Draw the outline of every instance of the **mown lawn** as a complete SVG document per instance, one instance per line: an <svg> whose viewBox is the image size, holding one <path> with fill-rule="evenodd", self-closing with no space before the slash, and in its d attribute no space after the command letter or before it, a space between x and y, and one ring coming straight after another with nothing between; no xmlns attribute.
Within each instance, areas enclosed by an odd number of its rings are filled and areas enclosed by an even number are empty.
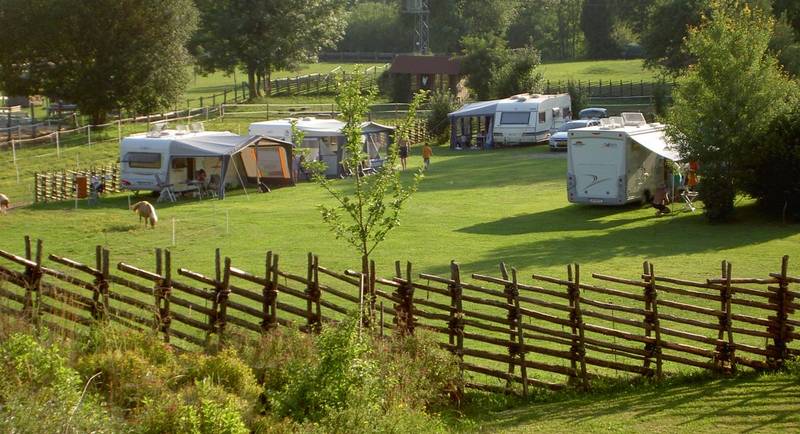
<svg viewBox="0 0 800 434"><path fill-rule="evenodd" d="M560 80L565 82L569 80L586 82L590 80L596 83L598 80L609 81L637 82L641 81L648 82L654 81L657 77L657 71L645 69L641 59L632 59L630 60L593 60L551 63L541 65L545 80L556 82Z"/></svg>
<svg viewBox="0 0 800 434"><path fill-rule="evenodd" d="M467 405L464 413L452 422L460 431L522 433L564 433L568 432L627 433L778 432L796 432L800 427L800 403L796 400L800 393L800 381L797 372L760 375L750 374L735 378L713 378L707 375L691 376L674 380L661 385L642 385L605 392L579 395L565 394L513 405L510 409L486 399ZM494 405L496 410L488 411Z"/></svg>

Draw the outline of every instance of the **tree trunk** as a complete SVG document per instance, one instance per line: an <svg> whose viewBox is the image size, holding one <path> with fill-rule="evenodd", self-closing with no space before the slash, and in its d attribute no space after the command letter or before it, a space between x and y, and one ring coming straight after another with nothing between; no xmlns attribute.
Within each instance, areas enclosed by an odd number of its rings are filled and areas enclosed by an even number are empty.
<svg viewBox="0 0 800 434"><path fill-rule="evenodd" d="M256 74L257 81L256 90L257 96L262 96L261 90L262 88L262 75L260 70Z"/></svg>
<svg viewBox="0 0 800 434"><path fill-rule="evenodd" d="M249 66L247 67L248 81L249 99L254 98L257 94L256 89L256 77L255 79L256 72L254 67Z"/></svg>

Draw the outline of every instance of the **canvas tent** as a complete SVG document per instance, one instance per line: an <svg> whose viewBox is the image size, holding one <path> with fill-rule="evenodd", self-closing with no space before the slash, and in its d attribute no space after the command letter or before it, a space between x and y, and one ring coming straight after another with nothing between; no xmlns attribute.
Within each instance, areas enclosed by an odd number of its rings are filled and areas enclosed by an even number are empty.
<svg viewBox="0 0 800 434"><path fill-rule="evenodd" d="M342 131L346 124L338 120L332 119L296 118L297 128L305 133L303 143L295 146L310 149L308 158L313 161L323 161L326 165L326 175L330 177L337 177L344 173L341 163L345 155L344 148L345 138ZM364 151L369 155L371 167L379 167L382 163L393 136L394 128L373 122L365 122L360 125L362 129L364 144ZM293 119L286 119L257 122L250 124L248 131L250 135L259 135L273 137L286 141L292 141L291 123Z"/></svg>
<svg viewBox="0 0 800 434"><path fill-rule="evenodd" d="M494 120L497 110L497 104L504 100L492 100L466 104L454 112L448 114L451 126L451 148L469 147L473 142L473 136L481 136L485 138L485 145L490 146L492 142Z"/></svg>
<svg viewBox="0 0 800 434"><path fill-rule="evenodd" d="M287 185L292 183L292 143L259 136L241 136L226 132L198 132L190 133L169 130L152 133L137 134L124 138L120 146L122 186L131 190L158 190L156 175L163 181L174 185L176 190L189 189L199 170L203 170L216 188L219 199L224 197L226 189L251 184Z"/></svg>

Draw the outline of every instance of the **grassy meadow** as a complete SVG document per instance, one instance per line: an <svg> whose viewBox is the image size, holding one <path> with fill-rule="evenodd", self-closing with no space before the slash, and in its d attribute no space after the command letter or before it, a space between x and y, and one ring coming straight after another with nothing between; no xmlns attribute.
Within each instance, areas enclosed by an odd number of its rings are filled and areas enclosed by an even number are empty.
<svg viewBox="0 0 800 434"><path fill-rule="evenodd" d="M657 71L644 68L643 59L632 59L628 60L591 60L545 63L541 67L545 80L556 82L560 80L565 82L569 80L586 82L590 80L594 82L600 80L617 82L622 81L626 82L630 81L637 82L641 81L650 82L657 80Z"/></svg>

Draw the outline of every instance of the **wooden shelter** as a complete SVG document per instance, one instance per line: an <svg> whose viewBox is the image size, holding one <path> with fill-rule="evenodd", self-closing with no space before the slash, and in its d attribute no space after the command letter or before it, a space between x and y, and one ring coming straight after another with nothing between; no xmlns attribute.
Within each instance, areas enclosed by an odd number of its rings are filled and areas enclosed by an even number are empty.
<svg viewBox="0 0 800 434"><path fill-rule="evenodd" d="M410 77L410 88L411 94L421 89L434 90L446 87L451 90L454 94L458 94L458 85L461 77L460 62L457 58L452 58L445 56L399 55L394 59L388 73L394 76L405 75Z"/></svg>

